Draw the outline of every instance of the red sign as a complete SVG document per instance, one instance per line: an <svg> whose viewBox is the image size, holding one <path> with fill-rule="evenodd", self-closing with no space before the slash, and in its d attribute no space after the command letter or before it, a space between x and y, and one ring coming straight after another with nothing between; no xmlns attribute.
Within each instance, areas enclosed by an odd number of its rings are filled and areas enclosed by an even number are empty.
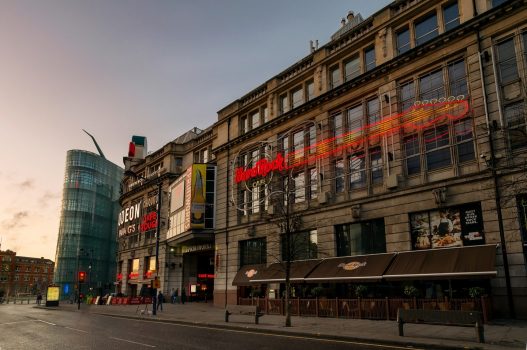
<svg viewBox="0 0 527 350"><path fill-rule="evenodd" d="M258 176L263 177L267 176L271 171L281 171L286 169L285 160L282 154L278 153L277 158L269 162L266 158L257 161L253 168L245 169L244 167L240 167L236 170L235 179L236 183L249 180Z"/></svg>
<svg viewBox="0 0 527 350"><path fill-rule="evenodd" d="M129 279L137 279L139 277L139 273L137 272L131 272L128 276Z"/></svg>
<svg viewBox="0 0 527 350"><path fill-rule="evenodd" d="M141 232L145 232L157 228L157 213L155 212L150 212L142 217L140 225L140 230Z"/></svg>
<svg viewBox="0 0 527 350"><path fill-rule="evenodd" d="M122 273L118 273L117 276L117 281L122 281Z"/></svg>
<svg viewBox="0 0 527 350"><path fill-rule="evenodd" d="M152 278L155 271L151 270L150 270L146 272L145 271L144 278Z"/></svg>
<svg viewBox="0 0 527 350"><path fill-rule="evenodd" d="M213 274L198 274L198 278L204 279L211 278L211 279L215 278L215 275Z"/></svg>

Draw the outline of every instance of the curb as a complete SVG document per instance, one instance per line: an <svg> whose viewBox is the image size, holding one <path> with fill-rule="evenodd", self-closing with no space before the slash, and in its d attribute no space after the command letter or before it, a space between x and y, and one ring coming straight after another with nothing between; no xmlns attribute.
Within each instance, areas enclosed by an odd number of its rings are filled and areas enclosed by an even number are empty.
<svg viewBox="0 0 527 350"><path fill-rule="evenodd" d="M188 321L154 318L149 318L138 316L93 312L91 313L103 316L137 320L144 320L152 322L165 323L184 325L201 326L211 328L228 330L249 331L256 333L265 334L301 337L315 339L343 341L375 345L397 346L410 348L433 349L443 350L454 349L480 350L485 348L480 346L468 346L462 345L456 346L452 345L440 344L423 343L416 341L409 340L399 341L376 339L372 339L348 336L331 335L327 334L302 332L300 331L285 331L270 329L263 329L250 326L223 325L215 323L201 322L192 322Z"/></svg>

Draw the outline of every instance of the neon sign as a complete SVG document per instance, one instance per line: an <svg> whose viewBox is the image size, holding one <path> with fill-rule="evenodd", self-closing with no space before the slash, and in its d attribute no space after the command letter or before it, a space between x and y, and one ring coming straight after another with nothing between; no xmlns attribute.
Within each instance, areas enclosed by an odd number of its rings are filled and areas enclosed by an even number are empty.
<svg viewBox="0 0 527 350"><path fill-rule="evenodd" d="M235 172L235 182L238 183L258 177L266 177L270 172L288 170L336 154L345 149L361 147L366 141L374 143L382 137L401 131L407 133L424 129L436 124L449 120L457 120L466 116L470 109L468 101L464 96L435 99L428 101L417 102L413 106L403 112L391 115L379 121L321 141L313 145L293 151L287 154L286 158L279 152L274 160L260 159L251 168L243 167L238 167Z"/></svg>

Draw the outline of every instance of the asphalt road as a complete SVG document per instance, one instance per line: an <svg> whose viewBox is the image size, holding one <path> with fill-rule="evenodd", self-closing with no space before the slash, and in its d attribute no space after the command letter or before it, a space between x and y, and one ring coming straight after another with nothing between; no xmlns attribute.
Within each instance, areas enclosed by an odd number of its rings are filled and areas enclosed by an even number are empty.
<svg viewBox="0 0 527 350"><path fill-rule="evenodd" d="M264 334L245 331L210 328L201 326L172 324L145 320L135 320L91 314L86 312L77 312L41 309L28 305L0 305L0 350L55 349L95 349L99 350L120 349L176 349L180 350L189 349L203 350L207 349L220 350L261 350L288 350L295 349L310 350L320 349L329 350L352 349L406 349L402 347L386 346L289 336Z"/></svg>

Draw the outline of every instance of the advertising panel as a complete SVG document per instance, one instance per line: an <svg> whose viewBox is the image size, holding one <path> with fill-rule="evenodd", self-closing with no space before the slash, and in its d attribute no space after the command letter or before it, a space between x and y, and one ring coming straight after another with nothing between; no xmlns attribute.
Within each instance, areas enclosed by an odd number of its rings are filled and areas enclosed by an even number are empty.
<svg viewBox="0 0 527 350"><path fill-rule="evenodd" d="M46 306L58 306L59 304L60 291L60 287L58 286L48 286L47 291L46 302Z"/></svg>
<svg viewBox="0 0 527 350"><path fill-rule="evenodd" d="M192 182L191 187L192 191L190 220L191 228L205 228L205 216L206 196L205 192L206 176L206 171L207 167L206 164L194 164L192 168Z"/></svg>
<svg viewBox="0 0 527 350"><path fill-rule="evenodd" d="M424 249L451 247L457 247L484 244L484 234L482 218L481 207L479 203L474 203L461 206L444 208L436 210L429 211L410 214L410 219L412 242L413 249L419 250Z"/></svg>

